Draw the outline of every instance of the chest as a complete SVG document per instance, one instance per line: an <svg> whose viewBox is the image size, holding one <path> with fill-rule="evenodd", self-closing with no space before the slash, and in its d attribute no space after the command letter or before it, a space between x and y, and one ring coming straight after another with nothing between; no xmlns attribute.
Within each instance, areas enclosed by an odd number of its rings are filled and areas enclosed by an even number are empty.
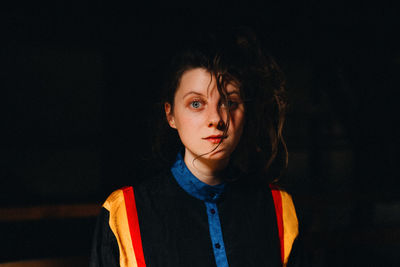
<svg viewBox="0 0 400 267"><path fill-rule="evenodd" d="M279 239L273 202L272 197L267 192L227 192L221 200L210 205L183 192L168 196L161 194L152 194L147 191L136 191L136 202L144 255L147 266L216 266L215 252L219 249L224 249L229 266L280 266ZM223 248L216 248L217 243L223 244ZM218 238L218 231L222 236ZM213 219L216 215L218 220ZM222 243L217 240L222 239Z"/></svg>

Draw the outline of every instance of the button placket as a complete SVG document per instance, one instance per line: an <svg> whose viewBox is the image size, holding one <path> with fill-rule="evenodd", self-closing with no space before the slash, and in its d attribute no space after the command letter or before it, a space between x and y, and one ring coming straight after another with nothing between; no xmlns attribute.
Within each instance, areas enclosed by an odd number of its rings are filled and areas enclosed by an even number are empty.
<svg viewBox="0 0 400 267"><path fill-rule="evenodd" d="M206 209L208 217L209 228L212 246L216 262L218 267L224 267L228 266L228 263L224 244L218 210L216 203L212 202L205 202Z"/></svg>

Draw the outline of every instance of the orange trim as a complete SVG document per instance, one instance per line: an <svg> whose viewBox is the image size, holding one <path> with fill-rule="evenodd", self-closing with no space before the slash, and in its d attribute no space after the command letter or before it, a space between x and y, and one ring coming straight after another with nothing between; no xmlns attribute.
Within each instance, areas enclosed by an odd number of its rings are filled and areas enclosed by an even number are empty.
<svg viewBox="0 0 400 267"><path fill-rule="evenodd" d="M285 245L284 252L285 252L284 257L285 258L284 262L284 266L286 265L295 239L297 238L299 232L298 229L298 221L295 209L291 195L284 191L280 191L282 200L283 221L284 227L283 226L284 232L284 247Z"/></svg>
<svg viewBox="0 0 400 267"><path fill-rule="evenodd" d="M135 254L138 267L146 267L141 239L140 229L139 224L135 200L133 188L131 187L126 187L122 189L124 194L125 203L129 226L133 247Z"/></svg>

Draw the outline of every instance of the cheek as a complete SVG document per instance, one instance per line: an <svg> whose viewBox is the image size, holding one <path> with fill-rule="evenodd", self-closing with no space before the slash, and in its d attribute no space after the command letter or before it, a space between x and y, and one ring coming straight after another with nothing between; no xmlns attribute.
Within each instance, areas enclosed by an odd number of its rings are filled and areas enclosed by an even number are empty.
<svg viewBox="0 0 400 267"><path fill-rule="evenodd" d="M180 133L182 135L194 133L198 131L197 128L199 128L201 124L201 117L196 115L190 114L187 112L180 112L178 116L175 117L175 121L177 126L177 129Z"/></svg>
<svg viewBox="0 0 400 267"><path fill-rule="evenodd" d="M180 140L185 147L187 148L194 149L197 147L199 138L201 138L201 130L199 127L199 123L195 118L188 116L181 116L177 121L177 129L179 136Z"/></svg>
<svg viewBox="0 0 400 267"><path fill-rule="evenodd" d="M231 114L231 124L233 127L235 132L241 132L244 124L245 118L245 116L244 111L240 111L242 110L235 112Z"/></svg>

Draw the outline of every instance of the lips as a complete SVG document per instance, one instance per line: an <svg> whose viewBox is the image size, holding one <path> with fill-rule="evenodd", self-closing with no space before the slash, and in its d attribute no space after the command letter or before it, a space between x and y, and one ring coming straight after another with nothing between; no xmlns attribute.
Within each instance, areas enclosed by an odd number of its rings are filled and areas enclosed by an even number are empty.
<svg viewBox="0 0 400 267"><path fill-rule="evenodd" d="M220 135L213 135L205 138L202 138L214 144L218 144L219 143L224 139L226 138L226 136Z"/></svg>

